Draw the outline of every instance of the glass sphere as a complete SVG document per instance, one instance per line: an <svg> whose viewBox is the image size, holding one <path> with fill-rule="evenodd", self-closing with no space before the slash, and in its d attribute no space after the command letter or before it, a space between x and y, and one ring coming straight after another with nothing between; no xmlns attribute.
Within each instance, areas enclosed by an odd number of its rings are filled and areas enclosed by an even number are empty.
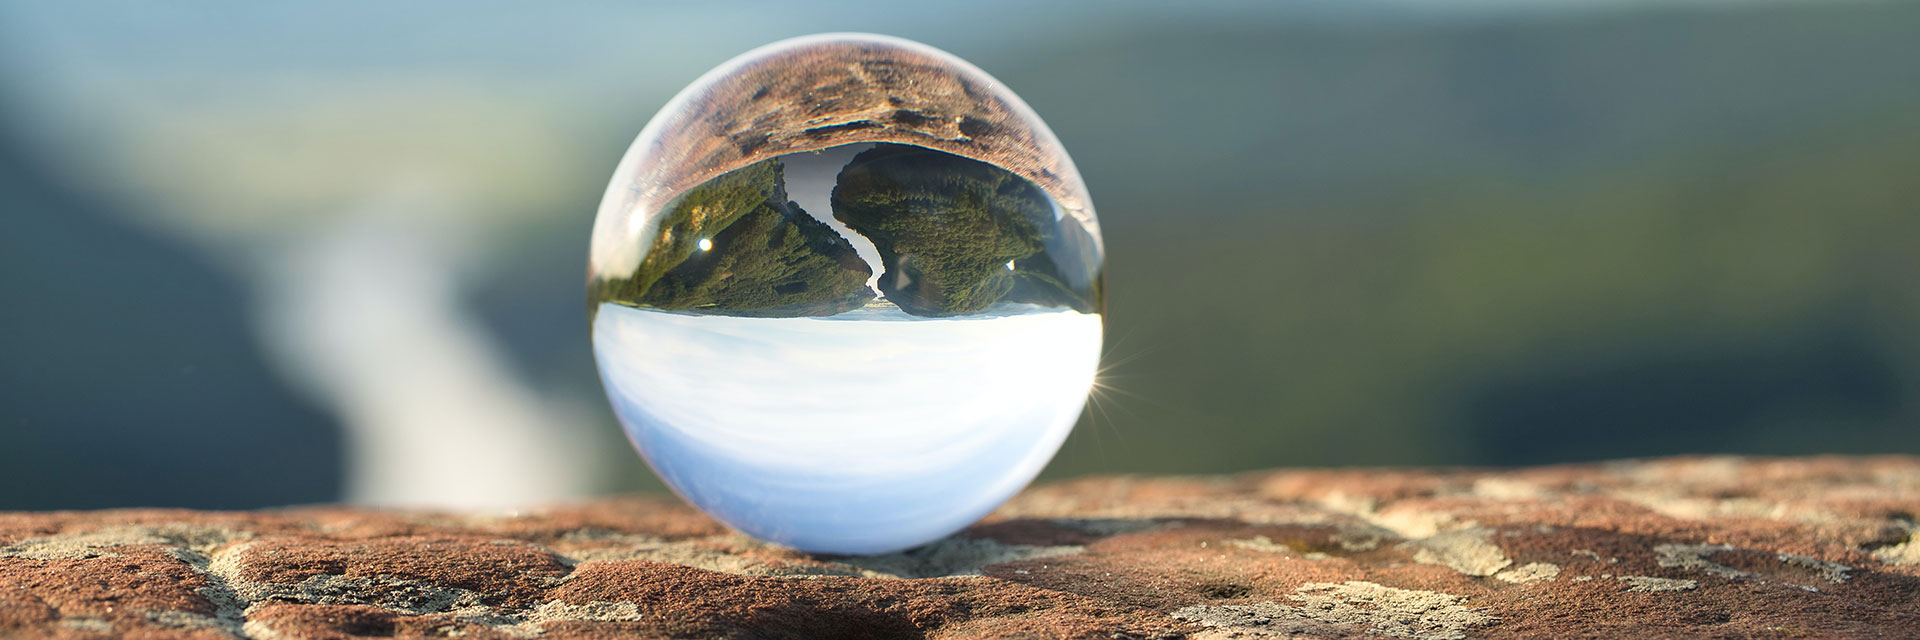
<svg viewBox="0 0 1920 640"><path fill-rule="evenodd" d="M1033 479L1058 449L1078 418L1097 371L1102 335L1102 242L1084 183L1057 139L1025 103L983 71L947 53L905 39L832 33L783 41L748 52L707 73L668 103L644 128L616 169L595 220L589 262L589 308L594 355L615 415L650 466L677 494L727 525L761 539L811 552L854 554L890 552L940 539L981 518Z"/></svg>

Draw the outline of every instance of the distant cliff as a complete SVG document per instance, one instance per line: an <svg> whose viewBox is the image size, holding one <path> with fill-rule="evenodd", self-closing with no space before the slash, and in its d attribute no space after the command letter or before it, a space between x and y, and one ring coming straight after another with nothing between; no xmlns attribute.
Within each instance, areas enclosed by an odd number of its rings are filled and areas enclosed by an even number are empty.
<svg viewBox="0 0 1920 640"><path fill-rule="evenodd" d="M777 160L767 160L720 176L688 191L668 204L645 260L629 276L596 283L593 299L670 310L750 316L799 316L828 315L860 307L873 296L864 284L872 272L848 241L786 199L781 168Z"/></svg>

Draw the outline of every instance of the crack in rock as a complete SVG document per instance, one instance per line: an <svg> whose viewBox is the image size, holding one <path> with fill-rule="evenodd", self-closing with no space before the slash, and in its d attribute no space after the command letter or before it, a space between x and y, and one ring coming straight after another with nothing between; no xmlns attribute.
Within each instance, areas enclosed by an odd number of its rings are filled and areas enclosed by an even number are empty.
<svg viewBox="0 0 1920 640"><path fill-rule="evenodd" d="M220 549L211 543L195 548L176 548L168 552L207 578L208 585L197 591L215 607L212 616L193 615L195 619L179 618L166 619L154 618L155 622L170 626L197 627L209 624L239 638L251 638L246 629L245 611L251 604L233 589L232 582L234 573L231 561L220 562L232 548ZM251 537L230 535L219 544L231 539Z"/></svg>

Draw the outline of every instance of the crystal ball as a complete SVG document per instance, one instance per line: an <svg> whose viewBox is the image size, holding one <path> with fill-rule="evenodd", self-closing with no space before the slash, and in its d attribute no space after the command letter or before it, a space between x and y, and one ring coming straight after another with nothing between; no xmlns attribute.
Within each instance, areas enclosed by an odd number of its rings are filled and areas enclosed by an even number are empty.
<svg viewBox="0 0 1920 640"><path fill-rule="evenodd" d="M682 498L729 526L757 538L809 552L868 555L905 549L940 539L983 517L1032 480L1058 450L1082 411L1097 371L1103 330L1103 242L1083 181L1056 137L1023 101L979 68L925 44L874 35L830 34L783 41L748 52L705 74L673 99L648 123L616 168L593 225L588 281L592 344L601 378L617 419L646 462Z"/></svg>

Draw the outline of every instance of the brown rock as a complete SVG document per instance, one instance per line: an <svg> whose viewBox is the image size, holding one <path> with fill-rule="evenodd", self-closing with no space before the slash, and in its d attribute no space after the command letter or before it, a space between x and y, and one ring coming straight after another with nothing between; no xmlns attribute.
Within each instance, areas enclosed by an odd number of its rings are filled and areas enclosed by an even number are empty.
<svg viewBox="0 0 1920 640"><path fill-rule="evenodd" d="M764 53L720 75L703 78L691 88L681 109L664 111L654 145L666 154L658 163L639 167L642 184L658 184L668 197L723 173L769 157L859 142L888 142L933 148L1004 167L1040 185L1067 209L1088 209L1084 187L1055 136L1035 126L1039 121L1024 103L982 71L946 53L895 39L858 37L832 41L818 41Z"/></svg>
<svg viewBox="0 0 1920 640"><path fill-rule="evenodd" d="M1036 487L961 535L903 554L864 558L813 556L762 544L729 532L678 502L657 498L616 499L506 516L316 508L239 513L156 510L0 514L0 638L317 638L397 637L1150 638L1920 637L1920 523L1920 457L1778 459L1688 458L1508 470L1298 470L1203 478L1090 478Z"/></svg>
<svg viewBox="0 0 1920 640"><path fill-rule="evenodd" d="M635 253L653 244L643 239L647 226L630 224L623 216L651 216L676 196L723 173L778 156L858 143L882 142L927 147L996 165L1035 183L1090 231L1093 247L1101 247L1097 221L1086 187L1060 142L1020 98L983 71L951 55L917 43L876 36L853 36L772 44L699 79L663 110L635 142L634 149L646 151L621 163L612 181L627 188L611 190L603 204L590 263L598 276L623 276L640 263Z"/></svg>
<svg viewBox="0 0 1920 640"><path fill-rule="evenodd" d="M356 601L352 591L373 585L381 586L381 599L391 601L408 594L420 603L396 608L438 609L437 600L471 598L474 604L509 607L525 605L542 594L542 590L571 571L555 554L543 548L512 539L403 537L343 542L329 542L297 538L280 538L245 544L228 550L225 560L231 564L229 580L282 600ZM342 591L332 597L314 591Z"/></svg>

